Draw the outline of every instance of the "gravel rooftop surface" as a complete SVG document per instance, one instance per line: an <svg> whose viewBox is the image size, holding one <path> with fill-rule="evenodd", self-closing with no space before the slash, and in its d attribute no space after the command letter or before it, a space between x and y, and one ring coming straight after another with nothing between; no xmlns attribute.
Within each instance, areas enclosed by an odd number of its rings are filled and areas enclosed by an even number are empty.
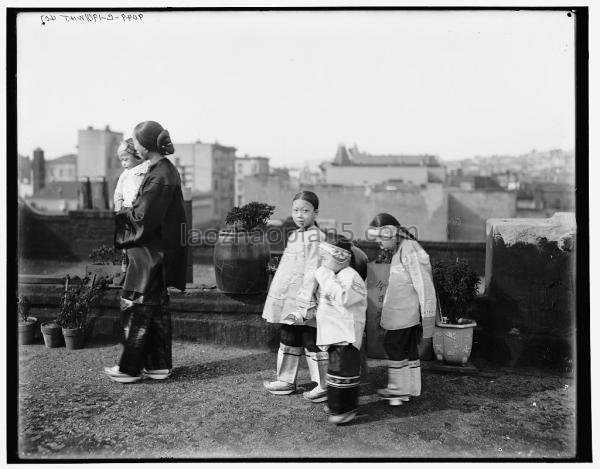
<svg viewBox="0 0 600 469"><path fill-rule="evenodd" d="M173 342L174 371L171 379L163 381L144 380L136 384L120 384L110 381L102 372L103 367L116 364L121 345L113 343L90 343L82 350L50 349L41 344L19 346L19 456L24 459L167 458L296 458L389 457L570 458L575 454L575 381L569 376L534 370L509 371L489 368L477 376L423 371L423 395L400 407L391 407L376 397L375 390L385 384L386 370L383 361L369 360L368 375L362 385L358 418L348 425L336 426L328 423L323 404L314 404L302 399L301 392L311 388L305 361L301 362L298 393L286 396L272 396L263 389L262 380L274 378L277 354L263 350L252 350L188 342Z"/></svg>

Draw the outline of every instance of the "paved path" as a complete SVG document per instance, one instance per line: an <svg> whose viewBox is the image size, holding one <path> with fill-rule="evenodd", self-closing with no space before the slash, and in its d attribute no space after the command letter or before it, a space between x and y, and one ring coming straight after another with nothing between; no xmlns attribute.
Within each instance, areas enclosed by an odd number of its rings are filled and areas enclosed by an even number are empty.
<svg viewBox="0 0 600 469"><path fill-rule="evenodd" d="M361 385L361 406L358 418L351 425L337 427L328 424L322 404L307 403L298 393L290 396L271 396L262 389L262 380L274 377L275 353L176 341L173 348L175 369L171 381L148 381L132 385L114 384L99 371L117 361L120 345L92 344L83 350L49 349L41 345L20 346L19 451L22 458L103 458L334 457L549 457L572 457L575 446L575 389L573 380L559 375L497 372L491 375L469 376L423 372L423 395L403 406L392 408L375 397L374 392L385 380L385 369L380 362L370 360L368 381ZM299 375L300 391L310 388L307 367L303 362Z"/></svg>

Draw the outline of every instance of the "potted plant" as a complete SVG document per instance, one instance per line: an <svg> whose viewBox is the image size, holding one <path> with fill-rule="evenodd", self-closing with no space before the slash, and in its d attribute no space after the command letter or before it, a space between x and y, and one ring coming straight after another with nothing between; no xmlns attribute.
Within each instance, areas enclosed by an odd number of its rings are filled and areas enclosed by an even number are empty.
<svg viewBox="0 0 600 469"><path fill-rule="evenodd" d="M92 277L86 276L75 288L69 289L69 275L65 280L65 288L61 301L59 313L56 322L62 328L62 332L67 349L78 349L83 347L84 335L84 328L87 316L93 306L97 304L103 296L107 288L107 280L104 278L97 279L95 273Z"/></svg>
<svg viewBox="0 0 600 469"><path fill-rule="evenodd" d="M51 348L59 347L63 345L63 338L61 328L55 321L49 321L41 324L41 329L43 336L44 342L46 347Z"/></svg>
<svg viewBox="0 0 600 469"><path fill-rule="evenodd" d="M35 338L35 334L38 322L37 318L29 316L30 303L25 296L17 298L18 324L18 343L21 345L33 344Z"/></svg>
<svg viewBox="0 0 600 469"><path fill-rule="evenodd" d="M472 270L468 262L463 259L458 259L454 262L444 260L433 264L433 277L438 299L439 312L433 337L433 347L437 359L448 363L463 365L467 363L472 349L473 329L476 325L475 321L464 316L468 308L476 298L478 291L478 285L480 281L478 274Z"/></svg>
<svg viewBox="0 0 600 469"><path fill-rule="evenodd" d="M104 278L108 281L114 284L118 284L123 277L123 273L121 269L122 255L122 251L106 245L102 245L92 251L89 256L92 262L92 265L86 265L86 276L93 276L94 274L99 278Z"/></svg>
<svg viewBox="0 0 600 469"><path fill-rule="evenodd" d="M241 207L235 207L230 210L225 220L226 227L219 232L219 236L214 249L214 264L217 287L225 293L244 294L251 294L264 293L268 288L269 273L267 267L270 257L270 247L265 235L268 220L274 211L275 207L264 203L256 202L251 202Z"/></svg>

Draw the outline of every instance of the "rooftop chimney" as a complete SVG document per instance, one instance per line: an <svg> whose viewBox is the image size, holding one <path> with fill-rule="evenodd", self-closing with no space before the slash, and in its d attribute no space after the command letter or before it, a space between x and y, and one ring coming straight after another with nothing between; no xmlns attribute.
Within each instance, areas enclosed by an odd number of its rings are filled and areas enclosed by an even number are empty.
<svg viewBox="0 0 600 469"><path fill-rule="evenodd" d="M32 165L33 179L33 190L34 194L38 193L42 189L45 187L45 168L44 153L41 148L36 148L33 153L33 161Z"/></svg>

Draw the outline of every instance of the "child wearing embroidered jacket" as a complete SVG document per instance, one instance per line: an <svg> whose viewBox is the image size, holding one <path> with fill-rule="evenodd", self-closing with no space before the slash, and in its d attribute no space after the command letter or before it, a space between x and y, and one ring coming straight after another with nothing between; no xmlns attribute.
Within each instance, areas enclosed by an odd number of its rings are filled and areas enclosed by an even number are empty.
<svg viewBox="0 0 600 469"><path fill-rule="evenodd" d="M433 334L437 304L429 256L410 233L390 214L382 213L374 217L367 234L377 241L383 249L392 251L392 257L388 287L384 297L381 316L381 327L386 330L384 341L384 347L388 357L388 384L386 388L376 391L385 399L389 400L390 405L400 405L412 396L419 396L421 392L421 376L420 363L417 345L419 341L421 327L423 338L430 338Z"/></svg>
<svg viewBox="0 0 600 469"><path fill-rule="evenodd" d="M342 236L328 234L326 241L320 243L319 248L322 253L322 264L314 273L319 285L319 299L316 316L317 322L317 346L328 351L327 396L330 423L340 424L349 422L357 415L361 359L360 350L366 320L367 294L365 282L354 268L354 259L351 242Z"/></svg>
<svg viewBox="0 0 600 469"><path fill-rule="evenodd" d="M299 229L291 233L277 269L271 283L264 307L262 317L271 323L281 324L280 339L277 361L277 377L275 381L264 381L264 386L271 393L277 395L292 394L295 390L300 355L305 354L311 379L318 385L302 395L313 402L321 402L327 399L326 379L327 361L327 352L320 351L316 345L316 322L314 317L316 308L316 286L315 271L319 265L320 260L318 248L320 242L326 236L317 226L315 221L319 205L318 197L312 191L302 191L294 197L292 205L292 217Z"/></svg>
<svg viewBox="0 0 600 469"><path fill-rule="evenodd" d="M123 208L130 208L137 197L140 186L148 170L150 162L142 160L137 153L134 146L132 137L121 142L117 151L117 155L124 169L119 178L114 193L113 199L115 212L119 212ZM121 265L121 271L126 272L128 261L126 250L123 250Z"/></svg>

